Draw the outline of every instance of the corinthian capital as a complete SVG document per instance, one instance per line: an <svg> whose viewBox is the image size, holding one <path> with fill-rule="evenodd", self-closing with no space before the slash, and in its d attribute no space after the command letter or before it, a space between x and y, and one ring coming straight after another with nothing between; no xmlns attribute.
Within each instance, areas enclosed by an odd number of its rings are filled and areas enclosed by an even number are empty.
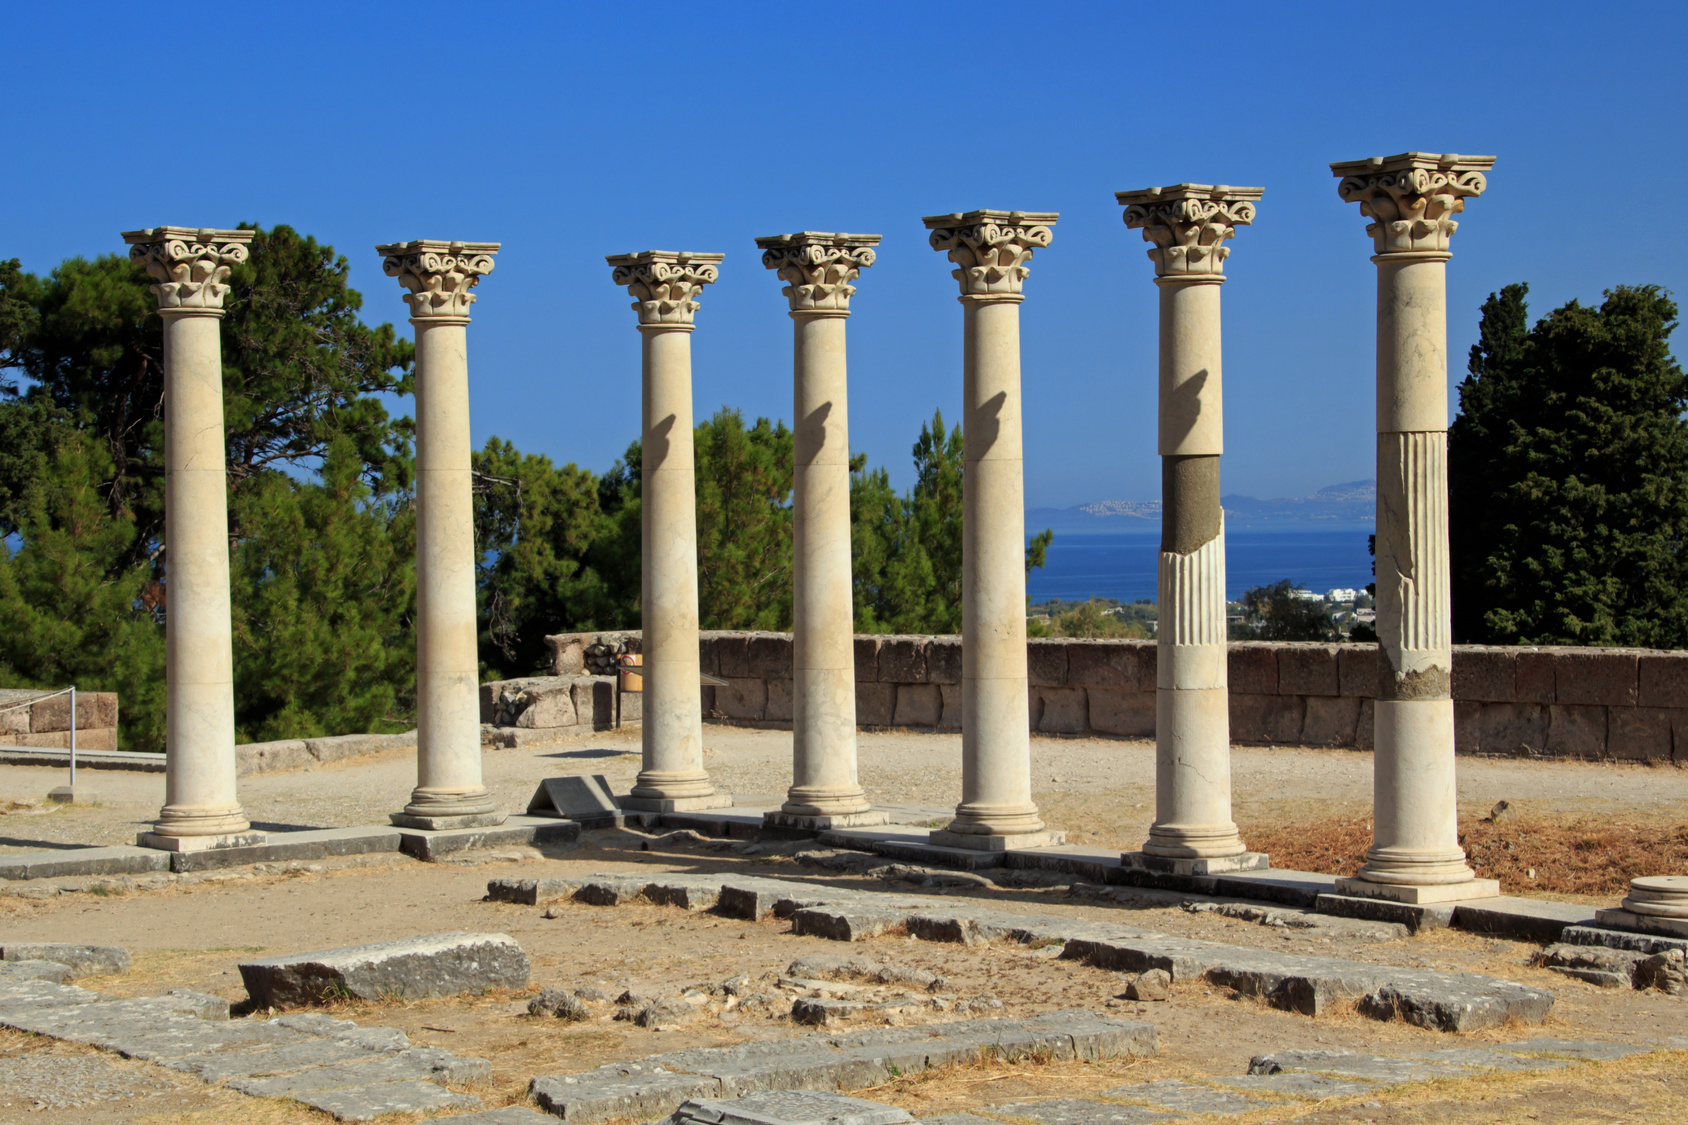
<svg viewBox="0 0 1688 1125"><path fill-rule="evenodd" d="M1021 296L1024 279L1029 275L1028 262L1036 249L1046 247L1053 241L1051 227L1059 217L1058 213L1038 213L1015 211L977 210L968 212L924 217L923 222L931 232L929 240L933 250L947 251L949 260L961 267L951 273L960 283L963 296Z"/></svg>
<svg viewBox="0 0 1688 1125"><path fill-rule="evenodd" d="M1125 207L1123 219L1129 229L1142 229L1144 239L1155 247L1146 253L1154 264L1157 277L1223 277L1223 265L1230 252L1223 242L1234 237L1235 226L1251 224L1256 214L1255 202L1263 196L1263 188L1184 184L1115 193L1117 201Z"/></svg>
<svg viewBox="0 0 1688 1125"><path fill-rule="evenodd" d="M470 292L484 275L494 268L493 256L500 248L500 243L488 243L430 240L415 240L410 242L375 246L376 251L383 256L383 272L396 279L408 292L403 296L414 318L467 318L476 297Z"/></svg>
<svg viewBox="0 0 1688 1125"><path fill-rule="evenodd" d="M150 287L157 298L160 310L189 309L222 310L229 286L224 284L233 266L246 261L255 231L163 226L121 234L130 247L130 258L158 282Z"/></svg>
<svg viewBox="0 0 1688 1125"><path fill-rule="evenodd" d="M605 257L612 270L612 282L626 287L635 300L631 307L638 313L640 325L692 325L702 287L718 280L718 266L725 256L719 253L646 251Z"/></svg>
<svg viewBox="0 0 1688 1125"><path fill-rule="evenodd" d="M805 232L755 238L756 244L763 249L762 261L765 267L776 271L779 279L788 283L782 291L788 298L792 312L829 311L848 313L850 299L856 291L850 282L858 278L860 269L872 266L876 258L874 248L881 240L881 235Z"/></svg>
<svg viewBox="0 0 1688 1125"><path fill-rule="evenodd" d="M1491 169L1496 157L1408 152L1392 156L1330 164L1334 175L1340 177L1339 194L1344 201L1359 203L1362 215L1375 220L1365 228L1374 239L1375 253L1448 252L1450 237L1459 224L1449 216L1464 211L1465 198L1478 196L1487 188L1484 173Z"/></svg>

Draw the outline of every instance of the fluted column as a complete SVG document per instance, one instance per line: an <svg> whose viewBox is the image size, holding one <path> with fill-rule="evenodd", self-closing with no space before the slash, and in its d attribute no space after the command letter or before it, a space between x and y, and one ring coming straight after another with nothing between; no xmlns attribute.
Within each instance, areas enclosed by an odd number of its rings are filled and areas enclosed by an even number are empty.
<svg viewBox="0 0 1688 1125"><path fill-rule="evenodd" d="M1220 286L1235 227L1253 222L1261 188L1182 184L1116 194L1128 228L1144 230L1159 289L1159 452L1162 458L1162 538L1158 567L1156 818L1140 854L1128 854L1126 862L1149 869L1195 874L1265 867L1267 857L1246 850L1231 815L1225 591L1225 547L1219 461L1223 450Z"/></svg>
<svg viewBox="0 0 1688 1125"><path fill-rule="evenodd" d="M804 232L757 238L764 266L778 272L794 323L794 580L793 781L782 809L764 814L772 826L825 828L886 823L887 814L873 811L858 781L857 758L845 323L859 270L872 266L880 236Z"/></svg>
<svg viewBox="0 0 1688 1125"><path fill-rule="evenodd" d="M955 262L964 313L963 678L962 686L963 798L948 829L931 834L933 844L991 850L1061 842L1060 834L1047 832L1031 795L1026 634L1024 500L1022 447L1019 306L1033 251L1050 245L1057 214L983 210L924 218L932 246Z"/></svg>
<svg viewBox="0 0 1688 1125"><path fill-rule="evenodd" d="M231 268L247 259L254 231L161 227L123 233L132 260L147 269L163 320L167 686L166 798L155 826L138 837L139 845L183 852L262 843L262 833L253 833L237 798L226 475L220 331Z"/></svg>
<svg viewBox="0 0 1688 1125"><path fill-rule="evenodd" d="M1376 555L1379 691L1374 710L1374 841L1357 878L1338 880L1338 892L1420 903L1498 895L1497 881L1476 880L1458 840L1455 777L1454 715L1451 694L1451 648L1446 457L1447 383L1445 263L1450 259L1449 242L1467 198L1482 194L1494 157L1408 153L1331 165L1342 200L1359 204L1374 242L1377 268L1377 498Z"/></svg>
<svg viewBox="0 0 1688 1125"><path fill-rule="evenodd" d="M715 281L723 254L647 251L607 257L614 283L628 288L642 340L642 616L643 646L642 767L630 795L619 800L625 809L650 812L680 811L731 806L731 796L715 789L703 767L695 484L690 339L702 286Z"/></svg>
<svg viewBox="0 0 1688 1125"><path fill-rule="evenodd" d="M426 829L464 828L500 824L506 817L482 782L474 544L466 330L479 279L492 270L499 244L420 240L376 247L386 272L403 286L415 332L417 605L417 784L406 807L390 817L395 825Z"/></svg>

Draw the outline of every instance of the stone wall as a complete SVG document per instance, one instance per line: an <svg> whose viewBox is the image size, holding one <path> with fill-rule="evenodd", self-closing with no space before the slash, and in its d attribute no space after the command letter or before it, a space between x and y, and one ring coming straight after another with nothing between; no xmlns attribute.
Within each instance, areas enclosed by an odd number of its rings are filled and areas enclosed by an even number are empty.
<svg viewBox="0 0 1688 1125"><path fill-rule="evenodd" d="M69 745L69 697L63 695L41 700L27 707L11 706L48 694L44 691L23 689L0 689L0 706L12 709L0 712L0 746L15 746L66 749ZM115 693L77 692L77 746L79 751L113 751L117 749L118 698Z"/></svg>
<svg viewBox="0 0 1688 1125"><path fill-rule="evenodd" d="M1457 750L1465 754L1671 761L1688 765L1688 652L1587 648L1456 646L1453 677ZM1229 646L1231 741L1240 744L1286 744L1370 748L1378 661L1376 645L1238 642ZM1031 725L1039 734L1146 738L1154 736L1157 647L1153 641L1035 639L1028 642ZM959 729L961 648L958 636L856 636L857 723L864 728ZM700 636L702 671L726 684L701 687L706 715L715 722L788 728L792 715L792 640L789 633L707 632ZM547 638L563 675L580 675L580 656L596 644L638 652L637 633L568 634ZM520 681L530 692L543 679Z"/></svg>

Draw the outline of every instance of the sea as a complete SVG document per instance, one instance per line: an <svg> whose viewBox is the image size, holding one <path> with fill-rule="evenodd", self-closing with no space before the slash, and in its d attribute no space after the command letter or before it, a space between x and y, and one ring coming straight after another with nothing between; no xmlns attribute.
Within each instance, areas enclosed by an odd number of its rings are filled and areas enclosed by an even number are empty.
<svg viewBox="0 0 1688 1125"><path fill-rule="evenodd" d="M1272 584L1284 579L1321 594L1332 588L1363 588L1372 581L1372 562L1367 545L1373 523L1285 523L1265 528L1226 528L1226 597L1233 600L1252 587ZM1043 568L1031 570L1026 589L1033 605L1053 599L1078 601L1096 597L1113 598L1125 602L1156 598L1159 525L1139 530L1108 532L1056 532Z"/></svg>

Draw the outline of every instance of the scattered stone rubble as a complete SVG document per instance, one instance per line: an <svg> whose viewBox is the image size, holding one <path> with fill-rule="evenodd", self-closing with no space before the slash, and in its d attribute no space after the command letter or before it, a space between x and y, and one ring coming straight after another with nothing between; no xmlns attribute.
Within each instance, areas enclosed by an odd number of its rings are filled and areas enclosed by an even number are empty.
<svg viewBox="0 0 1688 1125"><path fill-rule="evenodd" d="M1602 987L1646 990L1653 989L1675 996L1688 997L1688 974L1685 970L1685 955L1681 948L1669 948L1656 951L1615 949L1600 945L1582 945L1561 942L1549 946L1534 956L1533 962L1552 971Z"/></svg>
<svg viewBox="0 0 1688 1125"><path fill-rule="evenodd" d="M1553 1005L1552 993L1483 975L1400 968L1176 937L1119 924L1041 915L1017 915L981 907L906 900L890 894L811 885L752 876L663 874L654 879L621 875L519 880L497 879L488 883L488 899L531 904L566 899L601 906L629 902L714 901L708 908L729 917L757 920L770 915L791 919L794 932L850 942L894 931L924 940L967 943L999 940L1032 945L1062 944L1060 957L1134 974L1160 968L1174 981L1199 978L1286 1009L1314 1016L1334 1010L1355 1010L1377 1019L1401 1019L1419 1026L1448 1031L1471 1031L1512 1021L1541 1022Z"/></svg>

